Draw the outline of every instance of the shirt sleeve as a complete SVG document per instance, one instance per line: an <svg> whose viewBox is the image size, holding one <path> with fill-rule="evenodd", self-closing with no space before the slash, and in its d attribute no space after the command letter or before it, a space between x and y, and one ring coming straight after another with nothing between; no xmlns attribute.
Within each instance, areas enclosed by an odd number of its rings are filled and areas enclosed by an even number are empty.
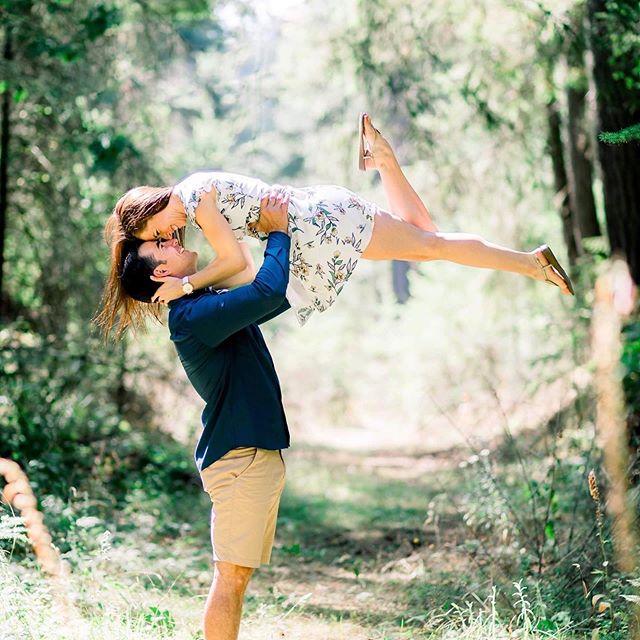
<svg viewBox="0 0 640 640"><path fill-rule="evenodd" d="M261 321L268 316L273 318L286 301L286 291L289 278L289 262L290 238L286 233L274 232L269 235L262 265L252 283L218 295L204 295L189 305L185 315L185 322L195 337L209 346L214 347L234 333L251 324Z"/></svg>
<svg viewBox="0 0 640 640"><path fill-rule="evenodd" d="M262 324L274 318L283 313L291 308L289 301L285 299L285 301L275 310L269 313L265 316L261 318L257 321L257 324Z"/></svg>

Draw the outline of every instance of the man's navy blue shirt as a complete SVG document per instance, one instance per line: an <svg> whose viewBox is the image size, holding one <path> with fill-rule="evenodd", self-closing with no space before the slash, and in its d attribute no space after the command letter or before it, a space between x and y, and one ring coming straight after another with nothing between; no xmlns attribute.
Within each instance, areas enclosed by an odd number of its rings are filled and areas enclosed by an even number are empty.
<svg viewBox="0 0 640 640"><path fill-rule="evenodd" d="M269 234L263 263L252 283L228 292L200 291L171 302L169 316L170 334L190 382L206 403L202 416L203 431L195 449L196 466L201 471L232 449L240 447L256 447L273 450L289 447L290 439L281 397L281 390L273 362L258 325L290 308L285 296L289 277L290 237L281 231Z"/></svg>

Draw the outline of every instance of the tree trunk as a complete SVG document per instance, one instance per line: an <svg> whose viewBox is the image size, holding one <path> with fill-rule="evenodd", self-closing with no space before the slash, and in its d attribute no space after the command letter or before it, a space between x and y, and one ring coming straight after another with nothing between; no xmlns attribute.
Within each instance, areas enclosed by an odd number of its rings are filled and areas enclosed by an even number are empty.
<svg viewBox="0 0 640 640"><path fill-rule="evenodd" d="M547 116L548 130L547 149L552 161L554 177L554 186L559 203L559 211L561 219L564 239L567 248L568 258L571 265L575 264L576 259L580 252L581 246L579 238L576 234L577 225L574 225L574 215L572 210L567 181L561 136L561 121L557 101L553 97L547 104Z"/></svg>
<svg viewBox="0 0 640 640"><path fill-rule="evenodd" d="M598 150L602 171L606 221L612 252L619 252L625 257L635 282L640 284L640 145L636 143L610 145L599 141ZM609 58L615 59L605 19L609 4L603 0L589 0L588 5L590 29L590 44L593 52L594 66L593 74L596 87L598 119L598 130L608 132L618 131L640 122L640 107L633 89L627 89L622 80L614 80Z"/></svg>
<svg viewBox="0 0 640 640"><path fill-rule="evenodd" d="M0 315L4 314L5 306L4 277L3 279L7 212L8 202L8 156L10 135L11 97L10 87L7 85L2 96L2 101L0 109ZM5 29L5 40L3 54L5 67L9 66L13 57L11 32L9 25Z"/></svg>
<svg viewBox="0 0 640 640"><path fill-rule="evenodd" d="M408 273L412 264L406 261L392 260L392 278L393 288L397 302L403 304L407 302L410 297L410 289L408 277Z"/></svg>
<svg viewBox="0 0 640 640"><path fill-rule="evenodd" d="M567 124L569 155L568 173L571 202L580 234L582 238L601 235L592 188L593 180L593 173L589 139L584 125L585 117L585 89L570 85L567 90L568 108L568 120Z"/></svg>

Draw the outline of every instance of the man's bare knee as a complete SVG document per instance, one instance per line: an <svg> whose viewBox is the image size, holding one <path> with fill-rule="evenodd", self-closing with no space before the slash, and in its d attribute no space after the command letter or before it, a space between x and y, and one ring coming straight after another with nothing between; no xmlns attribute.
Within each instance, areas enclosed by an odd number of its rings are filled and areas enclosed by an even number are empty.
<svg viewBox="0 0 640 640"><path fill-rule="evenodd" d="M243 592L249 582L254 570L253 568L236 565L228 562L217 561L215 563L214 578L215 582L226 589L238 592Z"/></svg>

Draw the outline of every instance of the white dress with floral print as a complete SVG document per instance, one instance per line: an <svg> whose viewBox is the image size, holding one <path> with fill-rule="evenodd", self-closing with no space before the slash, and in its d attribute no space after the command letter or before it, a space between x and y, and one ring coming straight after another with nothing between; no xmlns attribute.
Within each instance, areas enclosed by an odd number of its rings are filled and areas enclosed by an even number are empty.
<svg viewBox="0 0 640 640"><path fill-rule="evenodd" d="M339 186L320 185L306 188L284 187L291 194L289 208L289 230L291 237L290 278L287 297L301 325L305 323L314 310L324 311L332 305L351 276L362 253L368 244L372 234L376 205ZM251 225L259 219L261 198L270 191L271 186L257 179L231 173L213 171L191 174L174 188L184 205L188 219L197 227L195 216L202 194L216 188L218 210L229 223L237 239L242 240L246 235L265 241L267 236L252 229Z"/></svg>

